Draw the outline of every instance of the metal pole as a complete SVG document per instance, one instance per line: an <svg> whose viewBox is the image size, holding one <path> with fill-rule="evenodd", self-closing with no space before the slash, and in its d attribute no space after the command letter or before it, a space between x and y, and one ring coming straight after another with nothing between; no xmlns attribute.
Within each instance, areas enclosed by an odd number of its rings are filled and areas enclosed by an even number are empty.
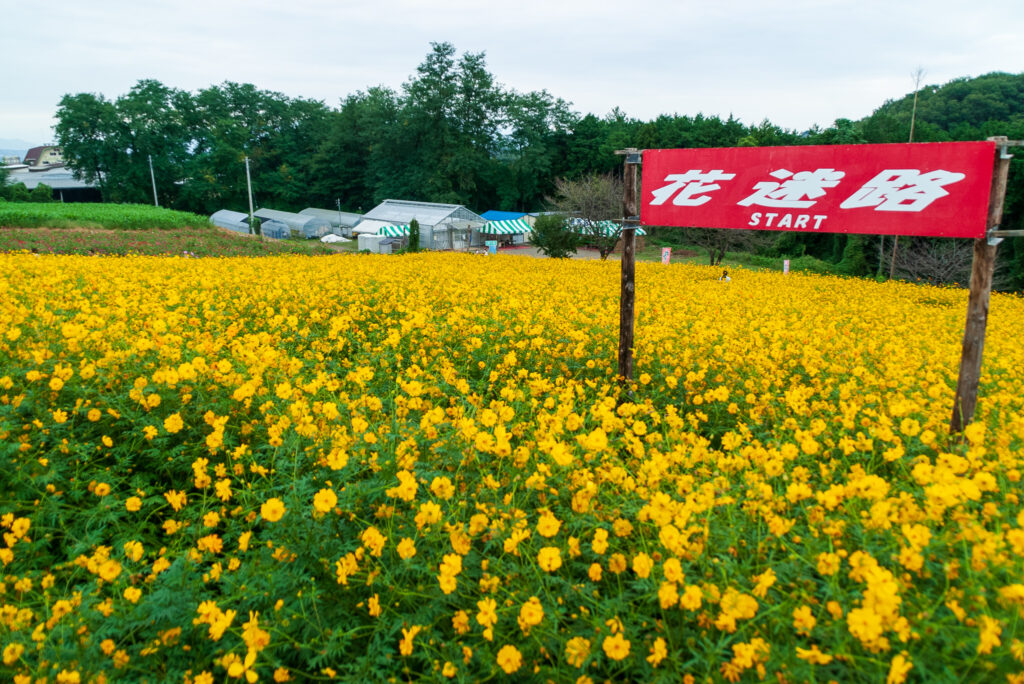
<svg viewBox="0 0 1024 684"><path fill-rule="evenodd" d="M148 155L149 168L151 175L154 203L155 207L159 207L155 177L152 161L152 156Z"/></svg>
<svg viewBox="0 0 1024 684"><path fill-rule="evenodd" d="M951 434L961 432L972 420L976 406L981 367L996 253L996 246L986 237L974 240L974 249L967 317L959 372L953 411L949 429ZM988 138L996 142L996 156L990 197L987 230L998 227L1001 221L1007 184L1007 176L1012 155L1007 152L1007 138Z"/></svg>
<svg viewBox="0 0 1024 684"><path fill-rule="evenodd" d="M250 170L248 157L246 155L244 158L246 174L249 208L249 225L250 233L254 233L254 215L252 194Z"/></svg>

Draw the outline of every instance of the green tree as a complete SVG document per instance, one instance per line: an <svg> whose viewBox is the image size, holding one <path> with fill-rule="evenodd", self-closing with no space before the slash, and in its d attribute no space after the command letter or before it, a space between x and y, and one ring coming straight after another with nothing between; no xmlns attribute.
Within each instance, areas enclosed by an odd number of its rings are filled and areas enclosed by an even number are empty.
<svg viewBox="0 0 1024 684"><path fill-rule="evenodd" d="M613 251L622 234L620 224L611 222L622 219L623 185L621 180L610 173L602 174L591 173L576 179L558 179L555 183L555 193L548 203L559 212L566 215L573 229L580 234L581 242L596 246L603 261Z"/></svg>
<svg viewBox="0 0 1024 684"><path fill-rule="evenodd" d="M390 197L405 197L403 190L392 186L390 179L405 171L404 167L395 161L402 159L403 152L399 149L398 123L401 104L395 92L382 86L350 95L343 100L339 110L330 114L327 121L325 136L311 160L312 174L311 191L321 204L330 204L334 198L339 199L343 208L353 211L372 206L382 199Z"/></svg>
<svg viewBox="0 0 1024 684"><path fill-rule="evenodd" d="M580 235L568 227L565 215L559 214L545 214L538 216L529 239L530 243L546 255L553 258L568 258L577 252L580 242Z"/></svg>
<svg viewBox="0 0 1024 684"><path fill-rule="evenodd" d="M508 131L503 137L498 155L503 168L502 182L499 188L499 205L504 209L527 211L539 207L545 196L553 191L553 172L559 167L559 158L563 156L563 142L572 125L573 117L566 102L555 98L545 91L525 93L507 93L505 101L505 114Z"/></svg>
<svg viewBox="0 0 1024 684"><path fill-rule="evenodd" d="M118 114L114 104L101 95L81 93L74 95L66 94L60 100L56 114L55 134L67 166L72 170L76 178L98 185L105 199L109 199L108 183L117 175L121 152L118 136Z"/></svg>
<svg viewBox="0 0 1024 684"><path fill-rule="evenodd" d="M408 249L412 252L418 252L420 247L420 226L418 221L414 218L410 221L409 228L409 244Z"/></svg>

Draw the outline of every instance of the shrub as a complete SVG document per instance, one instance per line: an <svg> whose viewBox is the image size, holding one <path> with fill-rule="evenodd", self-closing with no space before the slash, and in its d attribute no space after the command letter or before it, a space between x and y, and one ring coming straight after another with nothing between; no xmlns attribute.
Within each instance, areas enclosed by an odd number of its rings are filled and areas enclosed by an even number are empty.
<svg viewBox="0 0 1024 684"><path fill-rule="evenodd" d="M538 215L530 237L530 244L536 247L547 256L554 258L567 258L576 252L580 244L581 236L566 225L566 217L561 214Z"/></svg>

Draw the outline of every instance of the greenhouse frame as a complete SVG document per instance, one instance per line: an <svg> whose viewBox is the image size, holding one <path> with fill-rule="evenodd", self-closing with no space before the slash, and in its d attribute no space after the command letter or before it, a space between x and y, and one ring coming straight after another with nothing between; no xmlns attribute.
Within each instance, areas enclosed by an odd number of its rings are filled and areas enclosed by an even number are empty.
<svg viewBox="0 0 1024 684"><path fill-rule="evenodd" d="M323 219L313 216L262 208L254 212L255 216L265 220L272 220L288 226L291 231L296 231L299 236L309 239L322 237L332 232L330 223Z"/></svg>

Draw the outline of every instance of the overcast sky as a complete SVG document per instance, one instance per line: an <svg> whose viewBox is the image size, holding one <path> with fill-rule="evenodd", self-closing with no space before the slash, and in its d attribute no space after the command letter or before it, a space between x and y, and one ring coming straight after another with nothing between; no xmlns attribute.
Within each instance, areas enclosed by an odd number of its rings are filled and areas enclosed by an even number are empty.
<svg viewBox="0 0 1024 684"><path fill-rule="evenodd" d="M634 118L649 119L663 113L735 116L748 125L768 119L785 128L804 130L815 124L826 127L839 117L860 119L886 100L913 91L912 73L921 66L925 85L996 71L1024 72L1024 2L1013 0L887 0L793 0L774 2L759 0L519 0L500 2L481 0L177 0L173 2L126 0L0 0L3 58L0 69L0 142L13 139L37 144L51 140L56 106L63 93L94 92L114 99L142 78L154 78L169 86L192 91L229 80L336 105L344 95L379 84L399 89L430 50L429 42L451 41L460 53L485 51L489 69L501 85L521 91L544 89L572 103L573 110L605 116L616 105Z"/></svg>

